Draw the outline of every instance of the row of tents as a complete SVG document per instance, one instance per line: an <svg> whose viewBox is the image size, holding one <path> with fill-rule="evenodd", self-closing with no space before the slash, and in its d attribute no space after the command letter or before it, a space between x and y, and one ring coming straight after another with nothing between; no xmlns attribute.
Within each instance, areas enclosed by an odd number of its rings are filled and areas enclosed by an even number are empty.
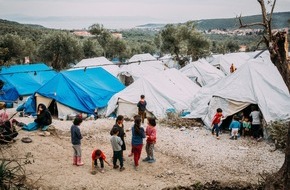
<svg viewBox="0 0 290 190"><path fill-rule="evenodd" d="M91 115L97 112L108 117L112 114L121 114L131 118L137 113L137 103L142 93L146 96L148 112L158 118L166 118L168 112L174 112L179 113L188 112L187 118L201 118L208 127L212 116L218 107L223 108L225 116L233 115L251 104L257 104L262 112L266 122L290 119L290 98L288 90L277 69L271 62L269 52L256 52L254 53L239 53L219 55L189 63L181 69L176 69L176 63L168 56L158 59L149 54L141 54L133 56L125 65L117 65L103 57L85 59L76 64L74 68L57 73L43 63L24 65L11 66L7 68L1 67L0 78L4 83L0 97L0 101L14 101L20 96L29 96L27 103L23 105L25 111L29 113L35 111L35 106L40 103L44 103L55 114L60 118L64 118L71 114L84 113ZM229 68L233 62L237 69L234 73L230 73Z"/></svg>

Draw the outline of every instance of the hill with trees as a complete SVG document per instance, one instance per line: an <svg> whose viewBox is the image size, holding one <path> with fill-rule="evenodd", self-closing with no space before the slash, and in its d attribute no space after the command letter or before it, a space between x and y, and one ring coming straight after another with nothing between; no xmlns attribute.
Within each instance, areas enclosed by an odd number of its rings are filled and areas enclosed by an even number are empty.
<svg viewBox="0 0 290 190"><path fill-rule="evenodd" d="M214 29L231 30L236 29L239 27L239 23L238 18L221 18L219 19L208 19L194 20L192 21L196 23L196 28L199 30L209 30ZM273 13L273 18L272 23L273 29L289 27L290 13L290 12L281 12L277 13ZM244 22L247 23L251 23L260 22L262 18L262 15L258 15L246 16L241 15ZM149 28L154 29L152 28L158 29L162 28L167 24L158 23L160 24L154 24L150 23L148 24L135 26L138 28ZM257 26L250 27L254 29L258 29L261 27Z"/></svg>

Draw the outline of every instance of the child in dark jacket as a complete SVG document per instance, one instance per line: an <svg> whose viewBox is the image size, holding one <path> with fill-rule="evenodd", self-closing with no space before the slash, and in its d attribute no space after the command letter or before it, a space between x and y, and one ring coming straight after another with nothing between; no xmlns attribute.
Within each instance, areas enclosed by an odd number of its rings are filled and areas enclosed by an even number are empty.
<svg viewBox="0 0 290 190"><path fill-rule="evenodd" d="M141 95L140 98L140 100L137 104L138 110L138 114L141 118L142 125L143 123L144 125L144 120L146 116L146 109L147 103L145 99L145 95Z"/></svg>
<svg viewBox="0 0 290 190"><path fill-rule="evenodd" d="M73 156L73 165L82 166L83 164L83 162L81 160L81 142L82 136L79 127L82 122L82 119L78 117L76 117L73 122L73 125L71 127L71 139L73 150L74 155Z"/></svg>
<svg viewBox="0 0 290 190"><path fill-rule="evenodd" d="M131 140L132 146L132 152L134 156L135 171L136 170L138 170L139 162L140 157L141 155L143 144L143 140L146 136L145 135L144 129L145 128L141 127L141 118L138 114L138 116L135 116L134 120L134 124L131 130L132 132L132 142Z"/></svg>

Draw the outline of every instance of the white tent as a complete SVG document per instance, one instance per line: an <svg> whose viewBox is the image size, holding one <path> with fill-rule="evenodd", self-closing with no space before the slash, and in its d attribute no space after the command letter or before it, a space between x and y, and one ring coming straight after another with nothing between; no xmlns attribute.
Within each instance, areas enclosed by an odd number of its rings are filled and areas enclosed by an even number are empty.
<svg viewBox="0 0 290 190"><path fill-rule="evenodd" d="M174 109L178 113L184 110L189 110L190 104L192 97L196 94L200 87L194 83L188 78L179 71L173 68L162 72L157 73L153 75L145 75L136 80L135 82L127 87L123 90L116 94L109 100L107 110L107 117L117 108L117 114L121 114L126 116L130 118L137 114L137 107L136 105L140 99L140 95L144 93L147 104L147 110L152 113L155 117L160 118L166 118L166 112L170 109Z"/></svg>
<svg viewBox="0 0 290 190"><path fill-rule="evenodd" d="M157 73L166 69L166 68L162 63L162 62L157 60L156 58L149 54L136 54L138 55L134 55L131 59L130 58L127 65L122 65L119 71L118 77L126 86L127 84L126 79L127 81L129 77L130 78L128 83L130 84L142 76L147 75L151 75Z"/></svg>
<svg viewBox="0 0 290 190"><path fill-rule="evenodd" d="M74 68L78 68L93 67L101 67L107 71L114 76L117 77L117 76L119 72L119 67L112 62L107 59L108 58L102 57L97 57L93 58L83 59L81 61L74 66Z"/></svg>
<svg viewBox="0 0 290 190"><path fill-rule="evenodd" d="M251 59L251 56L244 52L237 52L239 53L234 53L222 55L218 55L214 56L213 55L214 59L210 64L216 67L220 68L220 70L224 72L225 75L229 75L230 74L230 70L231 64L234 64L235 68L239 69L238 68L240 67L249 60Z"/></svg>
<svg viewBox="0 0 290 190"><path fill-rule="evenodd" d="M191 118L202 118L204 122L207 126L210 126L210 122L217 108L221 108L225 117L236 113L251 104L257 104L261 111L266 122L281 120L286 120L290 119L290 96L287 88L280 74L275 66L270 62L259 58L257 59L252 59L238 69L237 71L215 83L204 87L202 89L192 102L191 113L186 117Z"/></svg>
<svg viewBox="0 0 290 190"><path fill-rule="evenodd" d="M153 61L157 61L157 59L155 57L148 53L144 53L146 54L137 54L132 56L128 61L129 62L140 62Z"/></svg>
<svg viewBox="0 0 290 190"><path fill-rule="evenodd" d="M177 61L175 60L174 60L173 56L172 56L168 54L166 55L162 56L164 57L159 58L160 62L161 60L162 62L166 67L170 68L174 68L179 69L181 68Z"/></svg>
<svg viewBox="0 0 290 190"><path fill-rule="evenodd" d="M193 81L195 82L201 86L206 86L204 85L210 84L221 79L221 78L225 77L225 74L221 71L208 63L205 59L199 59L198 61L192 62L179 70Z"/></svg>

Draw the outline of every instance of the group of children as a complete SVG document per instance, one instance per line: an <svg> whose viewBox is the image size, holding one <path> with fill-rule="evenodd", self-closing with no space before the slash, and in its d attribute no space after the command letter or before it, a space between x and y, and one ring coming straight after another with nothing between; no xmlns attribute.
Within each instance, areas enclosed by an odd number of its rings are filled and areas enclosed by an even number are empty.
<svg viewBox="0 0 290 190"><path fill-rule="evenodd" d="M138 170L139 162L141 155L143 144L143 139L146 138L146 149L147 157L142 160L145 162L151 163L155 162L154 153L154 146L156 142L156 122L154 118L147 118L148 124L145 131L141 124L142 120L141 116L138 115L134 117L134 123L131 129L125 131L132 131L132 147L131 152L128 157L134 156L134 166L135 170ZM116 123L112 128L110 132L111 137L110 140L113 152L113 166L106 160L106 156L102 150L98 149L93 150L91 158L92 158L92 169L91 173L93 174L97 173L95 169L98 167L98 159L100 163L100 172L104 174L104 162L111 166L115 169L119 169L121 171L125 170L124 163L124 155L123 153L126 148L125 140L126 135L123 124L124 118L121 114L116 119ZM81 141L82 137L79 126L81 125L83 119L76 117L73 122L71 129L71 140L74 154L73 155L73 165L82 166L83 164L81 157L82 157L81 150ZM120 161L118 166L117 161Z"/></svg>
<svg viewBox="0 0 290 190"><path fill-rule="evenodd" d="M257 106L253 106L252 109L251 113L247 116L243 116L239 117L236 115L233 116L233 120L231 122L229 126L229 130L231 131L231 135L230 139L235 140L237 140L239 134L244 137L249 136L253 139L254 139L258 141L262 140L263 132L262 133L261 120L262 116L260 111L258 110ZM218 108L212 120L212 134L215 135L216 133L216 138L219 139L219 134L220 126L224 117L222 113L222 109Z"/></svg>

